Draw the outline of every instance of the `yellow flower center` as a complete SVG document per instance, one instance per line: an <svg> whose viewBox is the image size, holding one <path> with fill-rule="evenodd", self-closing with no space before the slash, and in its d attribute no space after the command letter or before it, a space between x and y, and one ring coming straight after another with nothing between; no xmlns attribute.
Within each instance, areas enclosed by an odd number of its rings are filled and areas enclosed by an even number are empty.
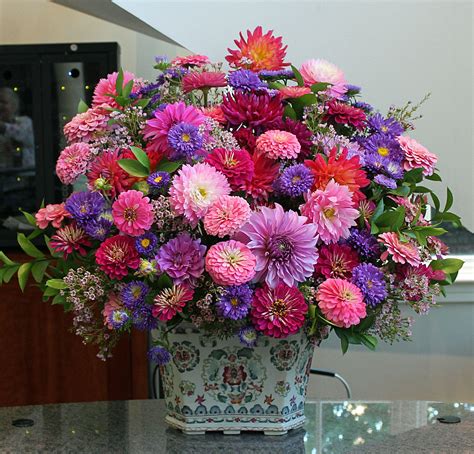
<svg viewBox="0 0 474 454"><path fill-rule="evenodd" d="M140 287L134 287L131 292L134 298L138 298L141 294L141 290Z"/></svg>
<svg viewBox="0 0 474 454"><path fill-rule="evenodd" d="M294 184L300 181L301 179L301 177L297 175L295 175L292 179L292 183Z"/></svg>
<svg viewBox="0 0 474 454"><path fill-rule="evenodd" d="M150 244L150 240L147 238L145 238L141 240L141 245L145 248L147 248Z"/></svg>
<svg viewBox="0 0 474 454"><path fill-rule="evenodd" d="M235 307L236 306L240 303L239 302L237 298L232 298L230 301L231 305Z"/></svg>
<svg viewBox="0 0 474 454"><path fill-rule="evenodd" d="M185 142L189 142L191 140L191 136L189 134L185 133L182 136L182 140Z"/></svg>
<svg viewBox="0 0 474 454"><path fill-rule="evenodd" d="M377 151L378 151L379 155L383 156L387 156L389 153L389 149L385 147L379 147Z"/></svg>
<svg viewBox="0 0 474 454"><path fill-rule="evenodd" d="M323 213L326 218L331 219L335 216L335 209L333 207L330 207L323 209Z"/></svg>
<svg viewBox="0 0 474 454"><path fill-rule="evenodd" d="M154 178L154 182L156 183L160 183L162 180L163 179L162 176L157 176Z"/></svg>
<svg viewBox="0 0 474 454"><path fill-rule="evenodd" d="M388 127L386 126L382 126L381 128L382 132L387 132L388 131Z"/></svg>

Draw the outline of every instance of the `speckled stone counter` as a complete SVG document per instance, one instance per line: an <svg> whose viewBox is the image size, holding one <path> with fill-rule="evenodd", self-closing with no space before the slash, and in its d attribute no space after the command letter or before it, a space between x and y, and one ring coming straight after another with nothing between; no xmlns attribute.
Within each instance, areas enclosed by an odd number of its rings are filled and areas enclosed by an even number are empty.
<svg viewBox="0 0 474 454"><path fill-rule="evenodd" d="M243 434L239 436L225 436L218 433L199 436L186 436L164 424L163 419L165 410L163 402L158 400L122 401L0 408L0 453L154 453L185 454L203 453L207 454L222 453L256 454L261 453L283 454L324 453L422 453L426 452L447 453L474 453L474 404L458 403L437 403L420 401L400 402L319 401L308 402L306 406L307 419L305 428L280 437L270 437L257 434ZM437 421L438 416L460 416L461 422L457 424L442 424ZM34 421L34 425L30 427L14 427L11 421L25 417Z"/></svg>

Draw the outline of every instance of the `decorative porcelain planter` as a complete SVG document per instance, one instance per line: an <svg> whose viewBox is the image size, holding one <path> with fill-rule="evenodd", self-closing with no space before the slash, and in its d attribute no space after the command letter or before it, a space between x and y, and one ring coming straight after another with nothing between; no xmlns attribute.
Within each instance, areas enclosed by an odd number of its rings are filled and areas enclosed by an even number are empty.
<svg viewBox="0 0 474 454"><path fill-rule="evenodd" d="M236 337L224 340L207 336L193 329L181 329L169 334L170 343L173 360L161 369L164 392L168 411L166 422L188 434L203 434L208 431L222 431L226 434L236 434L242 431L261 431L268 435L281 435L292 429L302 426L304 422L304 404L314 345L304 332L282 339L260 337L256 348L249 348L242 345Z"/></svg>

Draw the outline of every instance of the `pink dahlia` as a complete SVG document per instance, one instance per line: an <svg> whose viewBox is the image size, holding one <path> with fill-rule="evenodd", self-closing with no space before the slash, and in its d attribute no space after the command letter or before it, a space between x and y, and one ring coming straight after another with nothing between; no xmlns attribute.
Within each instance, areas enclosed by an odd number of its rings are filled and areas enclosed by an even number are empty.
<svg viewBox="0 0 474 454"><path fill-rule="evenodd" d="M310 86L316 83L328 83L332 85L327 88L326 93L333 98L340 99L343 97L347 90L346 86L347 84L344 74L337 66L323 59L311 59L304 62L300 68L300 72L306 85Z"/></svg>
<svg viewBox="0 0 474 454"><path fill-rule="evenodd" d="M46 229L51 221L52 226L56 228L60 228L62 223L65 218L71 217L70 213L65 209L65 203L59 204L49 204L39 210L35 215L37 226L41 229Z"/></svg>
<svg viewBox="0 0 474 454"><path fill-rule="evenodd" d="M425 176L433 175L437 161L437 156L429 151L414 139L407 136L399 136L397 139L404 153L404 158L403 165L405 170L411 170L417 168L422 168Z"/></svg>
<svg viewBox="0 0 474 454"><path fill-rule="evenodd" d="M135 247L135 240L127 236L120 235L116 235L106 239L104 242L102 242L96 252L96 262L103 271L112 279L122 280L128 273L128 268L133 269L138 269L140 262L140 258Z"/></svg>
<svg viewBox="0 0 474 454"><path fill-rule="evenodd" d="M65 260L73 251L77 251L80 255L85 256L86 252L84 246L91 246L91 244L83 229L74 223L58 229L55 234L51 238L50 245L53 250L57 252L62 252Z"/></svg>
<svg viewBox="0 0 474 454"><path fill-rule="evenodd" d="M220 285L240 285L248 282L254 277L255 273L256 258L245 244L239 242L234 240L223 242L211 246L206 256L206 270L209 274L214 282Z"/></svg>
<svg viewBox="0 0 474 454"><path fill-rule="evenodd" d="M282 98L283 99L294 98L298 98L304 95L312 93L310 88L308 87L290 86L283 86L279 88L278 89Z"/></svg>
<svg viewBox="0 0 474 454"><path fill-rule="evenodd" d="M100 79L94 91L92 106L95 107L100 106L104 104L113 108L119 108L119 106L114 99L114 98L108 95L112 94L113 96L117 96L116 85L118 74L118 72L113 72L105 78ZM141 79L136 79L136 76L132 73L124 70L123 75L123 88L129 81L134 80L131 93L137 93L140 88Z"/></svg>
<svg viewBox="0 0 474 454"><path fill-rule="evenodd" d="M193 55L178 57L174 58L171 62L171 66L179 66L187 68L192 67L201 67L207 64L210 64L211 62L207 56L201 55L195 54L197 55Z"/></svg>
<svg viewBox="0 0 474 454"><path fill-rule="evenodd" d="M205 229L208 234L222 238L227 235L231 236L247 222L250 216L251 212L250 206L246 200L240 197L230 196L221 196L209 209L204 218L204 225Z"/></svg>
<svg viewBox="0 0 474 454"><path fill-rule="evenodd" d="M349 228L356 225L355 221L359 216L358 210L353 207L352 193L347 186L340 185L332 179L323 190L318 190L305 196L306 202L300 206L301 213L309 219L316 227L316 231L324 243L334 243L343 238L348 238L350 234Z"/></svg>
<svg viewBox="0 0 474 454"><path fill-rule="evenodd" d="M280 282L274 289L264 286L255 290L250 314L253 324L257 330L263 332L264 335L277 338L283 338L296 333L305 324L305 317L308 310L308 306L301 292L295 287L290 287Z"/></svg>
<svg viewBox="0 0 474 454"><path fill-rule="evenodd" d="M56 164L56 173L61 182L66 185L74 183L79 176L83 175L87 171L92 155L92 154L88 145L84 143L78 142L66 147L61 153Z"/></svg>
<svg viewBox="0 0 474 454"><path fill-rule="evenodd" d="M390 255L393 261L397 263L403 264L407 263L415 267L420 266L421 261L418 249L412 242L402 242L396 232L387 232L379 235L378 241L386 247L386 251L382 253L381 258L383 260L387 260L389 255Z"/></svg>
<svg viewBox="0 0 474 454"><path fill-rule="evenodd" d="M173 209L177 214L184 215L192 226L196 226L200 219L202 219L211 205L220 197L230 193L230 186L225 176L207 163L199 163L193 166L189 165L184 165L173 179L171 188L169 192L171 205Z"/></svg>
<svg viewBox="0 0 474 454"><path fill-rule="evenodd" d="M203 90L207 90L211 88L224 87L228 85L226 80L225 73L213 71L215 72L208 71L200 72L195 71L187 74L182 80L182 85L184 93L188 93L194 90L200 89Z"/></svg>
<svg viewBox="0 0 474 454"><path fill-rule="evenodd" d="M332 244L328 245L324 245L320 248L318 261L315 268L316 273L327 278L350 278L352 274L352 270L359 264L358 254L350 247L347 245Z"/></svg>
<svg viewBox="0 0 474 454"><path fill-rule="evenodd" d="M287 131L295 135L301 147L301 151L298 158L306 157L312 153L313 139L313 133L309 130L305 124L300 121L294 120L288 117L287 117L278 124L277 129Z"/></svg>
<svg viewBox="0 0 474 454"><path fill-rule="evenodd" d="M162 290L154 299L152 312L153 316L164 322L171 320L177 313L181 313L187 302L193 300L194 290L185 284L179 284Z"/></svg>
<svg viewBox="0 0 474 454"><path fill-rule="evenodd" d="M114 202L112 206L112 216L115 224L121 232L125 233L131 236L140 236L150 229L154 218L152 206L148 197L145 197L141 191L134 190L130 190L120 194Z"/></svg>
<svg viewBox="0 0 474 454"><path fill-rule="evenodd" d="M308 224L305 216L299 216L295 211L286 211L277 203L274 208L263 207L258 211L252 213L249 222L243 226L234 238L246 244L257 258L255 282L265 281L269 287L274 288L282 282L291 287L311 276L318 258L316 246L317 239L316 228L313 224Z"/></svg>
<svg viewBox="0 0 474 454"><path fill-rule="evenodd" d="M87 111L74 116L70 122L65 125L63 131L68 143L83 142L87 142L99 135L103 134L110 129L108 125L109 116L106 113L102 106L88 109Z"/></svg>
<svg viewBox="0 0 474 454"><path fill-rule="evenodd" d="M301 146L295 135L287 131L273 130L269 130L258 137L256 141L256 150L264 154L268 157L275 160L280 158L283 159L292 159L296 158L301 150Z"/></svg>
<svg viewBox="0 0 474 454"><path fill-rule="evenodd" d="M172 127L179 123L184 123L196 126L202 125L206 117L195 106L188 106L183 102L176 102L178 103L168 104L163 111L155 110L154 114L154 118L149 119L146 123L144 130L144 138L147 142L147 151L158 151L171 153L172 151L169 146L168 141L168 133Z"/></svg>
<svg viewBox="0 0 474 454"><path fill-rule="evenodd" d="M319 286L316 297L320 309L325 317L336 325L342 327L347 328L360 323L361 319L365 318L367 314L362 292L357 286L350 282L342 279L328 279Z"/></svg>
<svg viewBox="0 0 474 454"><path fill-rule="evenodd" d="M251 156L246 150L238 149L229 150L222 148L215 148L212 152L208 154L205 161L225 175L232 190L236 191L244 189L245 185L252 180L254 173L254 163Z"/></svg>

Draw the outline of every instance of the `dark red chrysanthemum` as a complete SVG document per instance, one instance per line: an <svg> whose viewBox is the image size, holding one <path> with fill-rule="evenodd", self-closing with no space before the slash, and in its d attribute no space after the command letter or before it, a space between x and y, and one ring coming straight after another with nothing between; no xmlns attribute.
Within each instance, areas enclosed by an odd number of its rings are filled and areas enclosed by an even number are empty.
<svg viewBox="0 0 474 454"><path fill-rule="evenodd" d="M245 128L241 128L233 132L233 136L237 141L240 147L250 151L250 154L254 152L256 144L256 138L251 129Z"/></svg>
<svg viewBox="0 0 474 454"><path fill-rule="evenodd" d="M239 92L229 94L223 97L222 110L228 122L233 126L245 125L251 128L260 129L265 128L270 129L279 123L283 114L283 106L279 95L271 96L267 93L261 93L259 94Z"/></svg>
<svg viewBox="0 0 474 454"><path fill-rule="evenodd" d="M318 261L315 267L315 271L317 275L321 275L327 278L350 278L352 274L352 270L359 264L358 254L348 245L330 244L328 245L324 245L320 248Z"/></svg>
<svg viewBox="0 0 474 454"><path fill-rule="evenodd" d="M324 119L326 121L341 124L352 126L357 129L360 130L364 128L366 123L366 115L363 110L343 103L335 100L330 100L326 105L327 110Z"/></svg>
<svg viewBox="0 0 474 454"><path fill-rule="evenodd" d="M307 157L311 152L312 143L312 139L313 133L302 122L296 121L288 117L281 121L278 127L279 130L283 130L291 133L295 135L299 142L301 146L301 150L298 157L301 158Z"/></svg>
<svg viewBox="0 0 474 454"><path fill-rule="evenodd" d="M253 154L254 172L252 180L245 185L245 190L255 199L264 200L268 200L269 193L273 192L273 183L278 176L280 167L278 162L266 157L264 154L256 152Z"/></svg>

